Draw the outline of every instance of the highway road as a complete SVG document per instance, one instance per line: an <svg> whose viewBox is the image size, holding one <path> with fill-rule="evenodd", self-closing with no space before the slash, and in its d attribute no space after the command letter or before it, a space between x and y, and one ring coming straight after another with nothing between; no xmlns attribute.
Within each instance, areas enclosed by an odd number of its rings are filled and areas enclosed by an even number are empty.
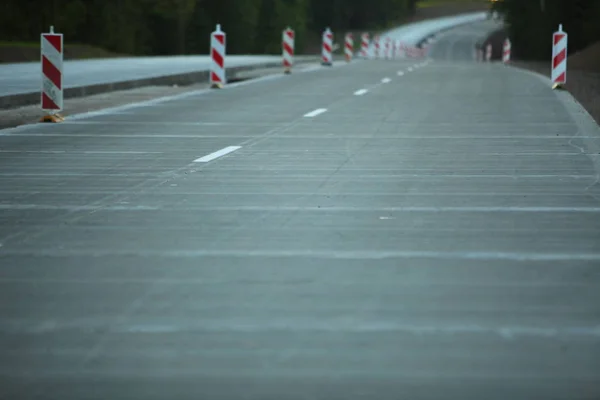
<svg viewBox="0 0 600 400"><path fill-rule="evenodd" d="M473 42L490 27L487 22L445 33L433 46L430 60L370 60L286 76L279 76L150 104L94 114L57 124L22 127L0 132L0 398L73 399L393 399L588 400L600 398L600 247L599 128L566 94L552 91L547 80L500 64L477 64L471 59Z"/></svg>
<svg viewBox="0 0 600 400"><path fill-rule="evenodd" d="M64 62L64 82L65 88L70 88L135 80L205 71L210 68L210 59L208 55L201 56L153 57L118 58L93 60L68 60ZM40 64L36 62L26 63L4 64L0 65L0 97L28 93L39 92L41 83ZM463 15L442 18L414 23L392 30L389 34L410 44L415 44L420 38L428 35L432 32L479 19L485 18L485 13L470 13ZM235 67L259 65L281 62L281 56L229 55L226 60L226 67L231 68ZM343 40L340 34L336 41ZM301 59L303 55L296 58Z"/></svg>

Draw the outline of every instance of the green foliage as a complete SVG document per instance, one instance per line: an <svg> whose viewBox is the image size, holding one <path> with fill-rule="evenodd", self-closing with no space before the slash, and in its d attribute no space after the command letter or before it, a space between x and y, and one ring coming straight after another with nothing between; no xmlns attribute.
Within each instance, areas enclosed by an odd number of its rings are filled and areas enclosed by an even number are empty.
<svg viewBox="0 0 600 400"><path fill-rule="evenodd" d="M569 52L572 53L600 40L600 0L500 0L495 6L505 17L513 46L513 51L516 56L523 59L547 60L551 57L552 45L551 39L552 35L558 28L559 24L563 24L563 28L569 35Z"/></svg>
<svg viewBox="0 0 600 400"><path fill-rule="evenodd" d="M65 35L65 42L85 43L116 52L142 55L205 54L209 49L209 36L218 22L227 34L227 50L229 54L252 53L281 53L281 31L289 25L296 31L296 51L300 54L310 38L319 38L323 29L329 26L333 29L338 39L348 30L371 30L385 28L405 18L414 11L416 0L175 0L0 0L0 39L11 41L39 41L39 33L48 31L50 25Z"/></svg>

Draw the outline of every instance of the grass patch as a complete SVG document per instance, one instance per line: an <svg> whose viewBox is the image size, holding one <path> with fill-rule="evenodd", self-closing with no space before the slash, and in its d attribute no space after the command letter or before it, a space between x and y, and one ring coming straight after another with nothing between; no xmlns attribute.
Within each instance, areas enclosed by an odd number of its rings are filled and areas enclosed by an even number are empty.
<svg viewBox="0 0 600 400"><path fill-rule="evenodd" d="M40 42L0 41L0 63L31 62L38 62L40 55ZM117 54L98 47L81 44L76 44L70 43L65 45L64 56L65 60L84 59L113 58L126 56L121 54Z"/></svg>

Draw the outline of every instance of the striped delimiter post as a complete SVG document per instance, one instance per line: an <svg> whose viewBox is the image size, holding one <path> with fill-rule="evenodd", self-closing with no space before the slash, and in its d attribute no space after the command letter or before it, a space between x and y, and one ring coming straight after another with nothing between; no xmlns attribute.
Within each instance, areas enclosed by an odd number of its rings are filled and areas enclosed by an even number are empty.
<svg viewBox="0 0 600 400"><path fill-rule="evenodd" d="M492 57L492 45L490 44L489 43L486 47L486 61L489 62L491 61Z"/></svg>
<svg viewBox="0 0 600 400"><path fill-rule="evenodd" d="M222 31L220 24L217 24L216 29L211 35L211 61L210 82L211 88L222 88L226 83L225 63L226 51L226 37L225 32Z"/></svg>
<svg viewBox="0 0 600 400"><path fill-rule="evenodd" d="M291 73L294 61L295 34L295 32L289 27L283 31L282 43L283 61L284 73L289 74Z"/></svg>
<svg viewBox="0 0 600 400"><path fill-rule="evenodd" d="M366 58L368 58L369 54L369 33L363 33L361 36L361 57Z"/></svg>
<svg viewBox="0 0 600 400"><path fill-rule="evenodd" d="M374 58L379 59L377 58L381 58L381 37L378 35L377 34L374 38L373 44L374 52Z"/></svg>
<svg viewBox="0 0 600 400"><path fill-rule="evenodd" d="M511 43L509 39L508 38L504 41L503 50L503 63L507 64L510 62L511 58Z"/></svg>
<svg viewBox="0 0 600 400"><path fill-rule="evenodd" d="M567 78L567 53L568 37L567 33L563 31L561 23L558 31L553 34L552 66L551 78L553 86L556 89L562 87L562 85L566 84Z"/></svg>
<svg viewBox="0 0 600 400"><path fill-rule="evenodd" d="M333 43L333 34L330 28L325 28L327 29L323 32L322 39L322 65L327 66L331 66L333 63L332 57Z"/></svg>
<svg viewBox="0 0 600 400"><path fill-rule="evenodd" d="M41 36L41 58L42 80L41 103L41 108L47 115L41 119L45 122L59 122L64 119L58 114L63 108L63 35L55 33L53 27L50 27L50 33L43 33Z"/></svg>
<svg viewBox="0 0 600 400"><path fill-rule="evenodd" d="M354 49L354 44L353 37L352 33L347 33L345 36L345 41L344 39L345 45L345 58L347 62L351 62L353 57Z"/></svg>

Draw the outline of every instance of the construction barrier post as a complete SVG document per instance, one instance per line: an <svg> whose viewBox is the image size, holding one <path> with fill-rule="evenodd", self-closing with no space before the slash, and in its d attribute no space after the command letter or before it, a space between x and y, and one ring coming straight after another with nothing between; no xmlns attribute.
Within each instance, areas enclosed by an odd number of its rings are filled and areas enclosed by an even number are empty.
<svg viewBox="0 0 600 400"><path fill-rule="evenodd" d="M211 88L222 88L226 83L225 61L226 53L226 34L221 29L220 24L217 24L216 29L211 35L211 61L210 82Z"/></svg>
<svg viewBox="0 0 600 400"><path fill-rule="evenodd" d="M327 66L332 66L333 62L332 56L333 44L333 34L329 27L323 32L322 39L322 65Z"/></svg>
<svg viewBox="0 0 600 400"><path fill-rule="evenodd" d="M41 122L60 122L65 119L58 113L63 110L63 35L55 33L51 25L50 32L41 34L41 63L42 77L41 108L46 114L41 120Z"/></svg>
<svg viewBox="0 0 600 400"><path fill-rule="evenodd" d="M486 60L487 62L491 62L492 58L492 45L490 44L489 43L486 47Z"/></svg>
<svg viewBox="0 0 600 400"><path fill-rule="evenodd" d="M354 44L353 37L352 33L347 33L345 36L345 56L346 62L351 62L353 57L354 49Z"/></svg>
<svg viewBox="0 0 600 400"><path fill-rule="evenodd" d="M363 33L361 36L361 57L366 58L368 58L369 54L369 33Z"/></svg>
<svg viewBox="0 0 600 400"><path fill-rule="evenodd" d="M567 33L562 30L562 23L559 27L558 31L553 34L552 64L552 69L551 78L553 86L553 89L561 89L567 80L567 51L568 37Z"/></svg>
<svg viewBox="0 0 600 400"><path fill-rule="evenodd" d="M376 59L381 58L381 42L380 44L381 39L379 35L376 35L374 38L374 58Z"/></svg>
<svg viewBox="0 0 600 400"><path fill-rule="evenodd" d="M503 62L506 64L510 62L511 58L511 43L509 39L507 38L504 43L503 50Z"/></svg>
<svg viewBox="0 0 600 400"><path fill-rule="evenodd" d="M289 27L283 31L282 47L283 49L283 65L285 74L289 74L291 73L294 60L295 36L295 32Z"/></svg>

